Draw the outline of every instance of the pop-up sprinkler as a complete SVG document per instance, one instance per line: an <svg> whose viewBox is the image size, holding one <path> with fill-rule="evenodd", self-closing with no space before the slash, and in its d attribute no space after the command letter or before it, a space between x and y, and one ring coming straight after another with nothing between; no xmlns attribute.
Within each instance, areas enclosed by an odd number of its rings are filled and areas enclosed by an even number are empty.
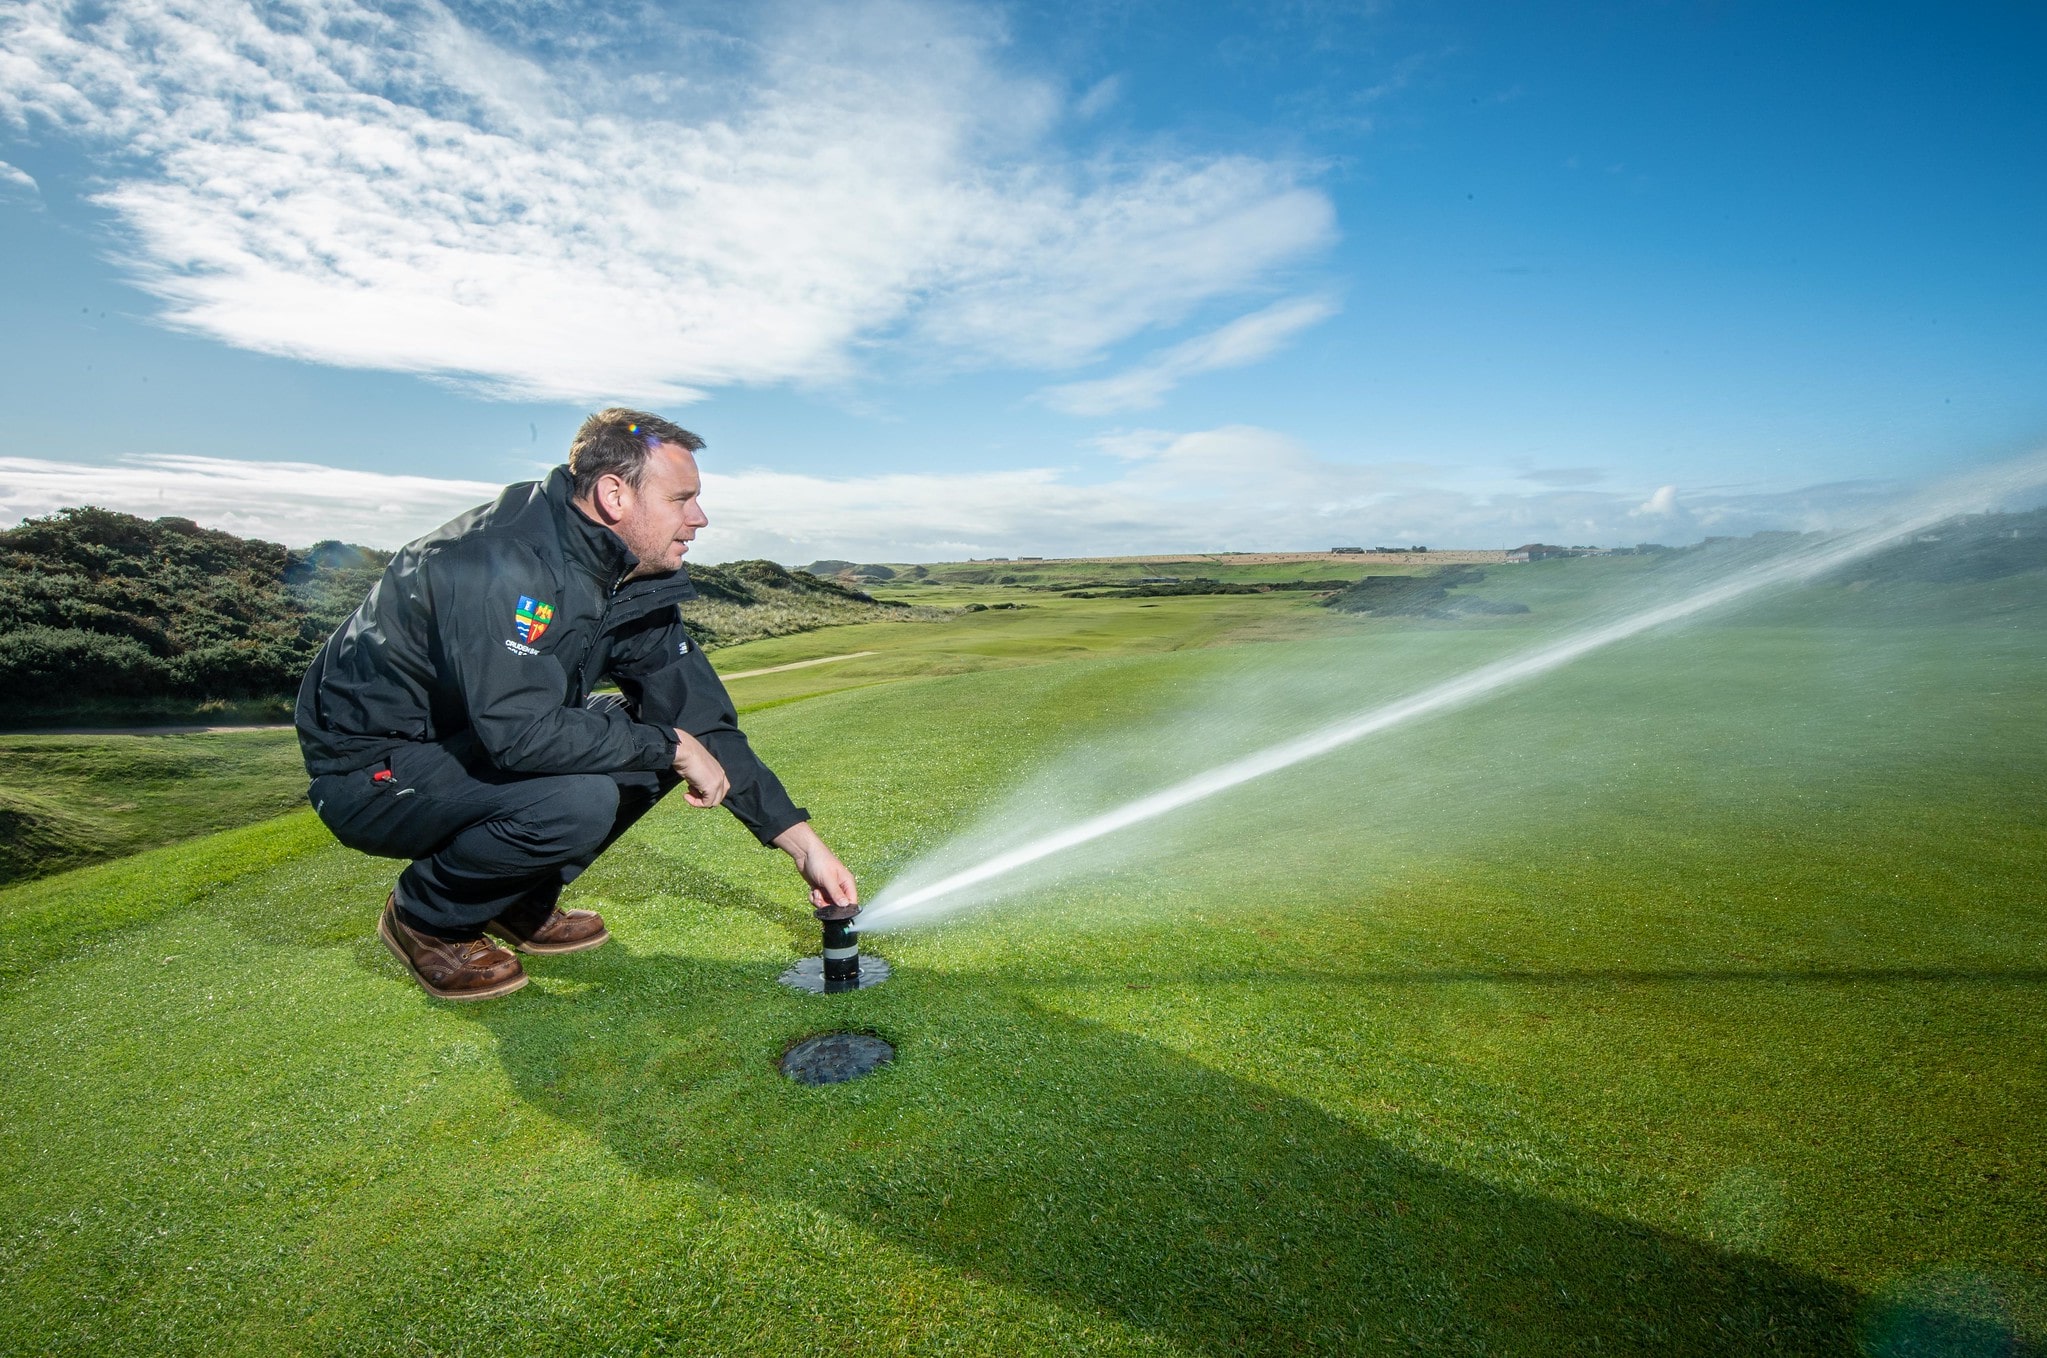
<svg viewBox="0 0 2047 1358"><path fill-rule="evenodd" d="M830 905L817 908L814 913L823 925L823 945L820 957L801 959L780 976L781 984L812 993L832 994L873 987L889 978L890 964L878 957L861 955L853 921L859 909L856 905Z"/></svg>

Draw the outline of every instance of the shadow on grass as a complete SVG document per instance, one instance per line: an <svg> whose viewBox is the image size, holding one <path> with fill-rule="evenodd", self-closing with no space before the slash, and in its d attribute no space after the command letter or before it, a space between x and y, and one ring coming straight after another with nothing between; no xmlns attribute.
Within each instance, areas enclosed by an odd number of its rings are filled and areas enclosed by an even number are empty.
<svg viewBox="0 0 2047 1358"><path fill-rule="evenodd" d="M772 969L632 954L615 945L561 970L580 984L577 995L478 1008L522 1097L590 1131L639 1172L707 1182L726 1192L802 1202L960 1272L1125 1321L1197 1350L1246 1353L1379 1349L1474 1352L1856 1353L1860 1293L1821 1277L1443 1170L1369 1136L1313 1105L1215 1071L1128 1035L1052 1013L990 979L921 974L865 995L824 1001L777 992ZM898 1043L898 1063L855 1086L805 1090L779 1078L771 1063L785 1041L812 1031L864 1026ZM1950 1315L1912 1316L1911 1323L1953 1341L1896 1352L2011 1352L2009 1333Z"/></svg>

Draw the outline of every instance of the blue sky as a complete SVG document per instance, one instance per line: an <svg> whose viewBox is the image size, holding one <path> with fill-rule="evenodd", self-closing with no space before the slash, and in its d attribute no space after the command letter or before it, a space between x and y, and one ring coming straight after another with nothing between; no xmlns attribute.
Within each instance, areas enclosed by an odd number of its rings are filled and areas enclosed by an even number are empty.
<svg viewBox="0 0 2047 1358"><path fill-rule="evenodd" d="M90 500L302 543L334 535L391 546L559 457L583 412L616 400L660 409L708 438L705 557L886 559L1425 543L1632 542L1835 522L1875 494L2035 446L2047 425L2047 103L2037 96L2047 18L2037 5L1008 4L890 3L628 6L22 0L0 18L0 519Z"/></svg>

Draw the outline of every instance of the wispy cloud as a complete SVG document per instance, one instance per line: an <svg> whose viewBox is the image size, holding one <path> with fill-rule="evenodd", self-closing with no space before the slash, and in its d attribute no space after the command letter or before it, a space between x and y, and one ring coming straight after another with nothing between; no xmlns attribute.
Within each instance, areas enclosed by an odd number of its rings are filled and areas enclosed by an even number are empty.
<svg viewBox="0 0 2047 1358"><path fill-rule="evenodd" d="M1083 120L1095 118L1114 105L1121 98L1123 80L1119 74L1109 76L1099 81L1089 89L1074 103L1074 116Z"/></svg>
<svg viewBox="0 0 2047 1358"><path fill-rule="evenodd" d="M16 166L6 161L0 161L0 193L12 196L24 194L40 197L39 185L33 176Z"/></svg>
<svg viewBox="0 0 2047 1358"><path fill-rule="evenodd" d="M1507 547L1530 541L1621 544L1651 535L1676 544L1709 533L1822 527L1866 505L1886 488L1866 483L1834 484L1781 493L1709 489L1667 498L1672 511L1647 528L1639 513L1645 490L1548 489L1530 494L1514 480L1401 462L1353 463L1324 459L1282 434L1248 425L1193 432L1137 431L1102 441L1118 469L1104 480L1067 467L833 478L755 469L724 470L707 457L704 502L711 519L695 554L703 561L764 557L797 564L820 556L865 560L939 560L998 555L1092 555L1231 550L1322 550L1331 546L1424 543L1441 547ZM136 455L109 466L0 457L0 523L87 502L146 516L177 515L244 534L301 545L331 536L391 548L498 494L495 484L344 470L310 464Z"/></svg>
<svg viewBox="0 0 2047 1358"><path fill-rule="evenodd" d="M1322 296L1288 299L1239 318L1217 329L1161 351L1137 366L1110 377L1054 386L1040 394L1046 404L1071 414L1094 416L1155 407L1167 393L1192 375L1248 365L1266 358L1297 333L1337 313L1335 302Z"/></svg>
<svg viewBox="0 0 2047 1358"><path fill-rule="evenodd" d="M126 225L136 279L163 300L166 321L240 346L328 363L448 375L521 397L681 401L715 385L840 378L880 346L969 365L1069 366L1203 303L1255 287L1332 238L1331 203L1290 164L1238 154L1165 156L1062 144L1064 97L1055 84L1005 67L1003 33L983 12L916 0L771 5L740 10L748 27L717 33L654 17L589 25L551 8L520 11L485 36L435 0L394 8L362 1L114 0L86 9L57 0L19 0L0 16L0 119L18 128L52 128L93 148L111 184L97 199Z"/></svg>

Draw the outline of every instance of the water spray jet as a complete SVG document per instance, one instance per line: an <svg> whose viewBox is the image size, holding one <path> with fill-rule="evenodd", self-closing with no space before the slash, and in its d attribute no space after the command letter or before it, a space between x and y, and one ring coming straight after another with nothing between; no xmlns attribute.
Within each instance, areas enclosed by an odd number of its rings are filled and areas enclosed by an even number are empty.
<svg viewBox="0 0 2047 1358"><path fill-rule="evenodd" d="M1808 581L2004 495L2035 487L2047 480L2047 453L2038 453L1931 488L1897 510L1888 520L1866 524L1736 573L1722 581L1618 619L1579 630L1546 645L1481 666L1408 697L1361 712L1169 786L921 886L883 891L869 908L866 928L899 927L933 918L970 901L973 889L1056 855L1393 728L1483 700L1625 639L1705 613L1771 589Z"/></svg>

